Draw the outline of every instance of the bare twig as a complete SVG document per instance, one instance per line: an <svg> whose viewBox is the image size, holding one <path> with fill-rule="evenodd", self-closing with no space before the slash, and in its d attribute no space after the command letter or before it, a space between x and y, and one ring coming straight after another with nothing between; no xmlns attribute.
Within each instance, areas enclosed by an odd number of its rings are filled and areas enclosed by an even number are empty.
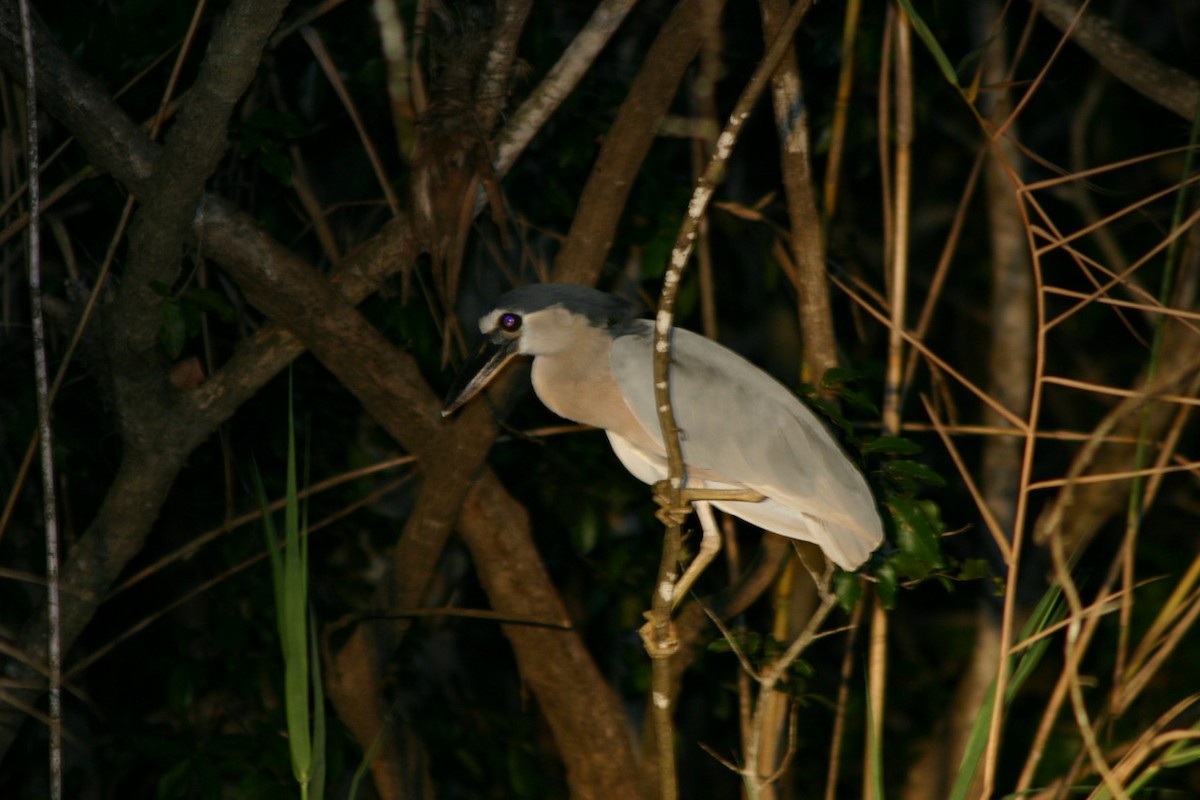
<svg viewBox="0 0 1200 800"><path fill-rule="evenodd" d="M1079 672L1079 666L1085 652L1080 641L1084 617L1083 604L1072 576L1061 536L1052 536L1050 546L1056 580L1062 588L1071 611L1071 617L1064 646L1064 664L1066 668L1067 688L1076 721L1076 727L1084 742L1086 753L1103 780L1105 785L1117 800L1129 800L1129 796L1120 785L1106 761L1091 723L1083 696L1082 677Z"/></svg>
<svg viewBox="0 0 1200 800"><path fill-rule="evenodd" d="M846 640L839 681L834 722L831 734L831 743L824 800L836 800L836 790L843 743L848 700L850 691L850 678L853 670L854 656L863 614L869 595L863 592L851 612L849 625L850 633Z"/></svg>
<svg viewBox="0 0 1200 800"><path fill-rule="evenodd" d="M63 785L61 684L62 640L59 577L58 524L52 435L50 390L47 361L41 278L40 242L40 198L37 83L35 69L31 20L28 0L20 0L20 11L25 70L26 130L26 167L28 190L27 260L31 310L32 336L38 412L43 500L43 521L46 533L47 595L47 650L49 697L48 703L49 731L49 788L51 800L61 800Z"/></svg>
<svg viewBox="0 0 1200 800"><path fill-rule="evenodd" d="M417 112L413 102L411 63L406 42L407 37L397 0L373 0L372 8L380 31L381 47L388 69L388 92L391 102L392 118L397 140L398 151L405 161L411 161L416 139L416 124Z"/></svg>
<svg viewBox="0 0 1200 800"><path fill-rule="evenodd" d="M314 28L303 27L301 34L342 103L358 134L361 143L375 173L376 179L393 215L400 216L400 201L391 187L389 178L355 104L339 74L337 67L325 46L320 35Z"/></svg>
<svg viewBox="0 0 1200 800"><path fill-rule="evenodd" d="M911 31L909 20L901 9L889 7L888 18L894 39L894 73L884 72L881 82L881 97L895 95L894 118L881 117L881 126L891 122L893 130L881 131L881 142L896 141L883 170L892 178L885 193L884 204L890 211L891 224L887 233L888 246L889 318L888 352L882 412L882 422L885 433L898 434L901 428L904 370L903 356L908 284L908 250L912 157L912 141L914 136ZM886 693L888 616L877 596L872 606L868 664L868 701L872 710L866 736L864 775L872 776L875 771L871 761L881 761L882 735ZM864 798L879 800L875 777L870 777L864 783ZM888 155L888 148L881 143L881 151ZM891 60L885 57L885 69ZM891 85L886 81L890 73Z"/></svg>
<svg viewBox="0 0 1200 800"><path fill-rule="evenodd" d="M836 210L842 155L845 144L847 122L854 76L854 46L857 36L861 0L848 0L843 28L841 53L842 57L830 136L830 146L823 188L824 211L828 219L833 217Z"/></svg>
<svg viewBox="0 0 1200 800"><path fill-rule="evenodd" d="M571 92L630 11L637 0L603 0L597 7L590 18L540 84L523 102L508 120L498 137L495 170L498 175L505 175L528 144L562 102Z"/></svg>

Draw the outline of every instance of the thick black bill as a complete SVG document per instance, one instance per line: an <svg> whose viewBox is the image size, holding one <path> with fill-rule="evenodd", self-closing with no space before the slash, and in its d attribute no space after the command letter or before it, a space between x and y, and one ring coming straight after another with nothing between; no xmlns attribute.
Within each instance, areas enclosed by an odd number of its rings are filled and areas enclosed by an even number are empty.
<svg viewBox="0 0 1200 800"><path fill-rule="evenodd" d="M443 417L449 415L476 395L513 356L517 355L518 338L508 336L497 330L486 335L458 372L447 394L442 412Z"/></svg>

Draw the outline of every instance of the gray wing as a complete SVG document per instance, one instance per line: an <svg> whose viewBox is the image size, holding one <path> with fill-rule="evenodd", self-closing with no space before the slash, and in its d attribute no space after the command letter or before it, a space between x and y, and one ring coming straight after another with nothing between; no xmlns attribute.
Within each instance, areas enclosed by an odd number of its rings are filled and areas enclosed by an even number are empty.
<svg viewBox="0 0 1200 800"><path fill-rule="evenodd" d="M779 382L732 351L711 340L683 329L674 329L671 393L686 465L709 482L745 486L769 498L761 503L719 503L718 507L773 532L817 543L838 564L849 569L859 566L882 540L882 526L865 479L816 415ZM653 391L653 324L640 319L614 340L611 356L613 372L636 418L661 443Z"/></svg>

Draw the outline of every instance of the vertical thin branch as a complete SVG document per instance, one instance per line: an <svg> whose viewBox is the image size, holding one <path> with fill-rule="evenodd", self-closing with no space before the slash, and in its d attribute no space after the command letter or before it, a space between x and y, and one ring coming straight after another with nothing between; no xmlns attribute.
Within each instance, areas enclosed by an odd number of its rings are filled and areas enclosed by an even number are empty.
<svg viewBox="0 0 1200 800"><path fill-rule="evenodd" d="M836 800L837 792L837 784L850 688L850 678L854 667L856 647L867 596L864 592L855 604L850 616L849 631L845 645L835 708L834 724L831 733L831 743L824 800Z"/></svg>
<svg viewBox="0 0 1200 800"><path fill-rule="evenodd" d="M891 208L889 237L889 295L890 317L888 353L883 403L883 428L886 433L898 434L901 427L901 404L903 396L904 358L904 332L906 328L906 301L911 173L911 144L913 137L913 117L911 31L909 21L902 9L895 9L888 17L894 32L894 50L895 68L892 86L883 86L882 96L894 92L894 148L890 170L884 170L893 177L884 203ZM881 760L882 733L886 695L886 684L888 617L877 597L872 607L868 671L868 701L872 708L867 739L867 758ZM877 800L875 782L869 779L864 783L864 797ZM886 144L880 150L886 153Z"/></svg>
<svg viewBox="0 0 1200 800"><path fill-rule="evenodd" d="M824 210L827 219L831 219L835 211L849 108L849 104L854 75L854 44L857 34L859 14L861 9L861 0L849 0L846 9L841 52L842 60L831 128L830 146L823 189Z"/></svg>
<svg viewBox="0 0 1200 800"><path fill-rule="evenodd" d="M668 458L670 491L677 496L683 487L684 469L678 429L670 403L669 389L670 335L673 324L673 310L683 272L690 258L700 223L727 161L733 146L752 107L765 88L774 69L791 45L791 38L811 4L811 0L802 0L793 6L778 35L741 95L724 130L718 138L712 158L697 183L670 258L656 315L654 369L656 407Z"/></svg>
<svg viewBox="0 0 1200 800"><path fill-rule="evenodd" d="M670 657L673 638L670 618L675 578L675 558L665 558L668 551L678 553L681 523L688 510L683 497L685 473L678 427L671 407L669 390L670 336L673 325L673 310L683 272L690 258L702 218L742 127L754 104L764 91L772 73L791 45L792 37L811 4L811 0L799 0L793 7L763 59L741 94L723 131L718 138L712 157L696 185L668 264L655 323L654 386L661 433L667 451L669 472L662 493L667 530L657 586L648 620L650 650L652 657L654 695L653 700L658 738L660 787L664 800L673 800L675 788L673 745L669 693L659 693L662 688L669 688Z"/></svg>
<svg viewBox="0 0 1200 800"><path fill-rule="evenodd" d="M58 540L53 452L50 419L50 404L40 266L40 193L36 82L30 13L27 0L21 0L20 7L22 38L25 59L26 147L29 207L29 223L26 233L33 347L38 413L43 491L43 511L46 534L48 640L49 720L49 779L51 800L60 800L62 796L61 656Z"/></svg>
<svg viewBox="0 0 1200 800"><path fill-rule="evenodd" d="M177 58L174 64L166 86L160 106L153 120L149 134L151 139L157 139L159 133L169 114L170 100L174 93L182 68L190 49L200 22L204 16L207 5L206 0L201 0L196 5Z"/></svg>
<svg viewBox="0 0 1200 800"><path fill-rule="evenodd" d="M407 50L406 35L397 0L373 0L373 12L380 32L381 46L387 66L387 84L393 123L397 140L398 151L407 163L411 161L416 139L415 129L417 113L414 106L410 70L412 64Z"/></svg>
<svg viewBox="0 0 1200 800"><path fill-rule="evenodd" d="M867 702L869 707L865 735L863 778L863 800L884 800L877 784L881 779L883 744L882 740L884 711L886 703L888 616L879 595L871 597L871 621L868 642L868 659L867 668L868 694Z"/></svg>
<svg viewBox="0 0 1200 800"><path fill-rule="evenodd" d="M803 380L818 383L826 371L838 365L827 274L823 225L818 205L811 161L808 123L802 78L794 48L790 48L772 78L772 93L789 227L788 240L796 266L798 319L803 343L800 375ZM767 42L773 41L778 23L786 14L789 4L784 0L760 0L764 32Z"/></svg>
<svg viewBox="0 0 1200 800"><path fill-rule="evenodd" d="M646 632L649 636L646 641L652 664L651 698L656 748L655 752L659 789L659 800L676 800L678 793L671 700L671 673L670 658L678 644L671 630L670 616L672 611L675 583L678 578L676 567L681 549L681 519L677 515L670 517L663 546L660 566Z"/></svg>
<svg viewBox="0 0 1200 800"><path fill-rule="evenodd" d="M911 179L911 143L913 138L911 40L909 18L898 8L894 18L896 27L895 50L895 97L893 187L891 201L894 222L891 233L890 304L891 324L889 334L887 367L883 408L883 424L885 432L895 435L900 431L903 367L903 352L906 311L907 261Z"/></svg>

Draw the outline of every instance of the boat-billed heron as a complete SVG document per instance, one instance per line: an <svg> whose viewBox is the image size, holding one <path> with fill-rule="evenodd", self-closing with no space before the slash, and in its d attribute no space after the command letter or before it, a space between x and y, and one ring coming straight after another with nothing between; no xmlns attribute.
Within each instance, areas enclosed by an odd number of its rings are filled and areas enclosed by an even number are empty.
<svg viewBox="0 0 1200 800"><path fill-rule="evenodd" d="M672 333L670 397L680 434L687 488L751 490L763 496L759 502L714 500L711 505L771 532L818 545L827 557L847 571L859 568L882 541L883 531L877 508L865 478L817 416L787 388L731 350L698 334L676 328ZM483 340L460 371L448 393L442 415L448 415L472 398L515 356L532 356L532 385L545 406L562 417L605 430L616 456L633 475L650 485L668 478L667 458L656 411L653 376L654 330L652 321L637 318L630 302L581 285L530 285L506 292L480 321ZM693 566L677 586L675 603L719 547L719 536L706 502L695 503L705 534Z"/></svg>

